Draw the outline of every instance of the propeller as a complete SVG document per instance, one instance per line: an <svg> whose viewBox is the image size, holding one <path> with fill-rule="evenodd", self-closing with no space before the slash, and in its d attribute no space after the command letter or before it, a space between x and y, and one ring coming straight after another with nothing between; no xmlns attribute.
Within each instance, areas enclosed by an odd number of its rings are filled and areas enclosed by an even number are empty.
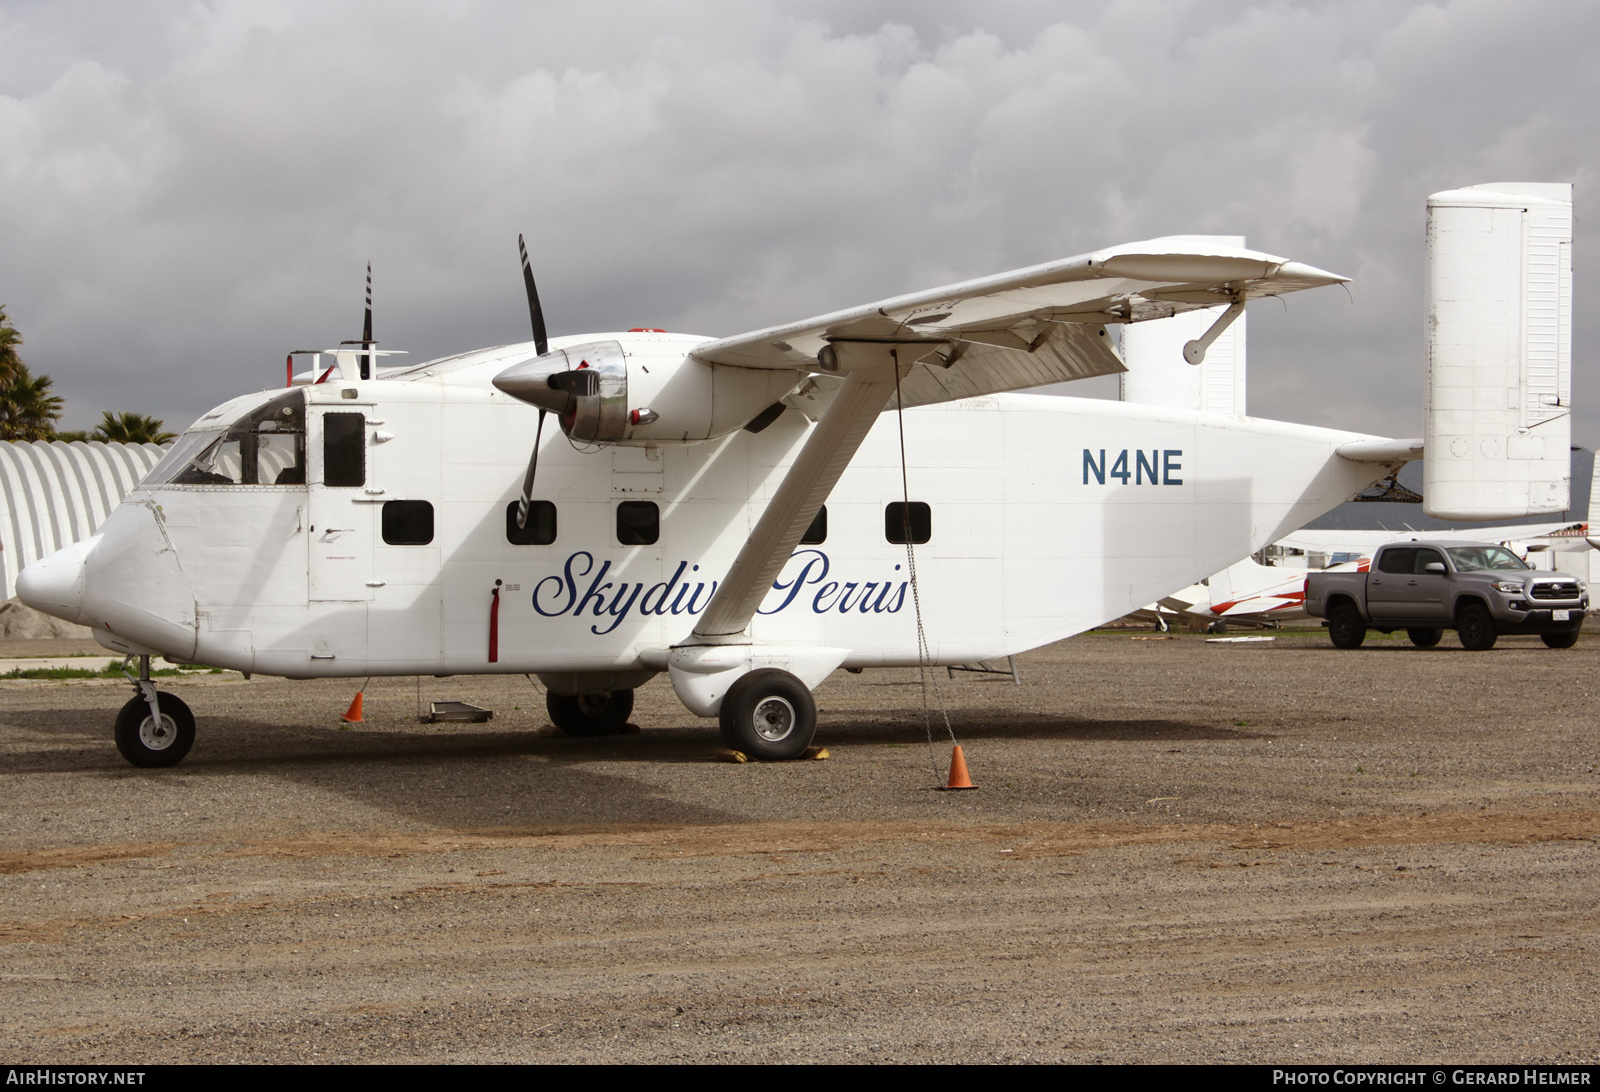
<svg viewBox="0 0 1600 1092"><path fill-rule="evenodd" d="M520 234L518 241L534 343L538 356L513 366L495 377L492 383L502 391L539 408L539 417L536 440L519 498L516 525L519 530L525 528L530 509L545 416L549 412L557 412L564 430L572 435L582 399L599 396L601 389L600 369L609 368L618 373L625 385L625 368L621 363L621 347L613 343L593 343L552 352L524 238ZM569 367L572 352L581 356L577 367ZM585 439L599 438L588 434Z"/></svg>
<svg viewBox="0 0 1600 1092"><path fill-rule="evenodd" d="M373 338L372 287L372 267L370 259L367 263L366 282L365 314L361 341L342 340L341 345L359 345L364 349L370 349L378 343ZM372 353L361 353L359 357L359 375L362 380L371 379Z"/></svg>
<svg viewBox="0 0 1600 1092"><path fill-rule="evenodd" d="M534 341L538 355L543 356L548 350L547 330L523 234L519 234L518 243ZM530 509L533 485L535 480L543 426L547 412L544 407L540 407L536 435L536 439L518 503L517 526L519 531L525 528Z"/></svg>

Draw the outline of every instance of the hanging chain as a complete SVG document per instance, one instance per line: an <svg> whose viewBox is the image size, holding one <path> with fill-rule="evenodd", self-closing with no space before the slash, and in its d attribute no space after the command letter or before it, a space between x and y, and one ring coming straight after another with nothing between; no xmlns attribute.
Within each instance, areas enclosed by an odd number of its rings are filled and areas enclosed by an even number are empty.
<svg viewBox="0 0 1600 1092"><path fill-rule="evenodd" d="M930 678L945 730L954 746L957 742L938 684L923 619L911 526L908 475L898 355L898 350L890 350L894 363L896 411L899 434L900 465L902 480L902 531L907 554L908 576L912 594L917 633L919 677L929 758L936 782L941 776L932 738L932 723L928 695Z"/></svg>

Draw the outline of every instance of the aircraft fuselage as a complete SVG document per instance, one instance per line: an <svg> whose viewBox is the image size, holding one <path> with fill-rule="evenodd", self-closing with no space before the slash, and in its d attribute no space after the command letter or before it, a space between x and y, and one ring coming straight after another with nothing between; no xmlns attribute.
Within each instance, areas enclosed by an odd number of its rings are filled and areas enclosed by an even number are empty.
<svg viewBox="0 0 1600 1092"><path fill-rule="evenodd" d="M491 377L532 350L512 345L375 379L281 389L235 400L202 418L91 539L22 589L34 604L90 625L108 648L290 677L517 672L640 680L660 664L660 651L686 637L814 424L793 406L760 432L740 431L708 442L580 449L554 427L545 430L528 530L514 529L516 503L538 413L490 386ZM908 410L903 415L905 463L919 592L913 596L904 531L900 416L884 412L825 505L825 530L794 550L749 629L755 644L847 648L847 668L917 663L917 600L935 663L962 663L1016 653L1104 623L1220 569L1342 502L1385 469L1340 458L1334 448L1361 435L1313 427L1085 399L1010 393ZM656 334L612 335L637 359L679 360L698 339ZM228 434L244 437L218 454L205 446ZM204 469L173 468L209 449Z"/></svg>

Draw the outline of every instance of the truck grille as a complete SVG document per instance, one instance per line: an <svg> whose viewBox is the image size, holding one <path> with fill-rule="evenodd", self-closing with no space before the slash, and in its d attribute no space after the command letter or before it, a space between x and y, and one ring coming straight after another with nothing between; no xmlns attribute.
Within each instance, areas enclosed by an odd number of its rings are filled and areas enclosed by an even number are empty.
<svg viewBox="0 0 1600 1092"><path fill-rule="evenodd" d="M1545 582L1533 584L1528 593L1530 598L1544 600L1556 600L1577 599L1580 594L1577 582Z"/></svg>

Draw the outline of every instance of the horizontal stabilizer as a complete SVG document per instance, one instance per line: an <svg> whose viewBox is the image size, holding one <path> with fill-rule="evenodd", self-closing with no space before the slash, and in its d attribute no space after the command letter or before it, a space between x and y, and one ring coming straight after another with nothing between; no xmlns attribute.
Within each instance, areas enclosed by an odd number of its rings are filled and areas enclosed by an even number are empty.
<svg viewBox="0 0 1600 1092"><path fill-rule="evenodd" d="M1353 442L1341 445L1336 450L1336 454L1351 461L1387 464L1418 460L1424 458L1424 441L1419 439L1404 439L1398 440L1374 439Z"/></svg>

